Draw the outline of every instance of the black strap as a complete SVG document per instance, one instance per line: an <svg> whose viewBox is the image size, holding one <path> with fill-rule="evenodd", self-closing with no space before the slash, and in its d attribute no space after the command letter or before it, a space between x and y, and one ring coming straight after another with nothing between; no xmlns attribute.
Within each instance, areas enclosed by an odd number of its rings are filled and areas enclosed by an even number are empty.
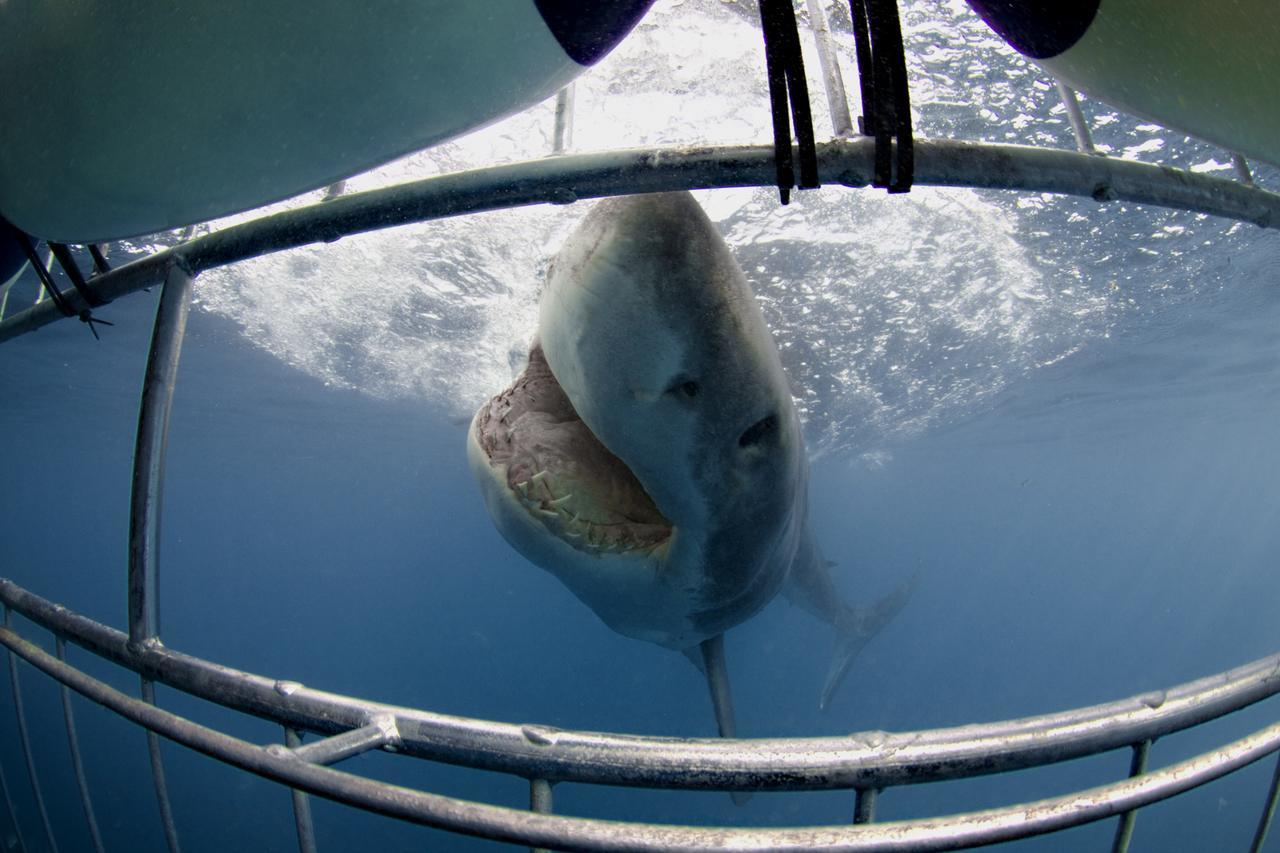
<svg viewBox="0 0 1280 853"><path fill-rule="evenodd" d="M789 201L791 187L797 186L791 144L793 126L799 154L799 188L806 189L819 187L816 147L800 42L792 0L758 0L765 45L766 65L774 132L776 174L781 203L786 205Z"/></svg>
<svg viewBox="0 0 1280 853"><path fill-rule="evenodd" d="M873 186L886 189L891 193L908 192L913 182L914 163L909 91L903 45L896 0L850 0L864 114L859 121L861 133L876 138Z"/></svg>

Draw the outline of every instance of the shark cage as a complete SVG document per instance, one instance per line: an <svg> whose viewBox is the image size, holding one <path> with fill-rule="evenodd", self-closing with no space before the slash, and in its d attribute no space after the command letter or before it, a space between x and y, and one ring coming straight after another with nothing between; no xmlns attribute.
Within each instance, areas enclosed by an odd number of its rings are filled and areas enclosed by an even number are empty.
<svg viewBox="0 0 1280 853"><path fill-rule="evenodd" d="M336 185L326 200L214 230L112 269L101 246L50 243L53 259L28 242L29 274L41 277L38 298L19 306L15 287L1 293L0 341L69 316L97 325L94 308L146 287L162 285L142 392L132 479L126 631L102 624L7 580L0 580L11 691L27 779L0 778L17 845L30 851L11 798L16 784L31 785L47 848L56 851L58 833L48 815L20 687L33 669L59 682L79 797L97 849L103 849L81 760L72 692L144 728L168 848L180 849L160 752L160 737L291 789L299 850L317 850L308 797L318 796L401 821L530 847L563 850L941 850L983 846L1114 818L1113 850L1127 850L1140 808L1194 789L1280 751L1280 721L1189 758L1155 767L1153 744L1160 738L1207 723L1280 693L1280 654L1176 686L1112 702L1026 718L929 730L799 738L693 739L612 734L454 716L331 693L288 680L237 670L164 646L157 637L157 526L169 414L193 287L201 272L285 249L413 222L526 205L565 205L612 195L691 189L778 186L781 194L822 184L905 192L914 184L1084 196L1103 204L1121 201L1183 209L1273 228L1280 226L1280 195L1255 186L1243 156L1235 153L1236 180L1103 155L1095 150L1072 88L1056 80L1079 150L913 137L896 6L879 0L853 0L853 33L833 34L821 0L808 0L802 13L812 28L836 137L823 143L814 140L792 1L760 0L775 131L773 144L652 148L573 154L564 144L572 114L572 90L562 89L556 109L555 151L544 159L457 172L374 190L346 194ZM605 820L555 813L552 788L561 782L688 791L848 791L848 821L811 827L699 827ZM896 787L1015 772L1112 751L1131 753L1129 774L1099 787L975 812L878 822L877 801ZM521 810L397 786L338 768L343 760L370 750L516 776L529 782L529 809ZM247 742L156 706L156 683L283 727L281 743ZM67 662L68 643L141 678L140 695L128 695ZM863 116L856 124L850 115L834 44L838 36L856 44ZM1279 765L1268 790L1258 792L1258 821L1251 850L1261 850L1278 800ZM15 613L53 636L54 653L19 630Z"/></svg>

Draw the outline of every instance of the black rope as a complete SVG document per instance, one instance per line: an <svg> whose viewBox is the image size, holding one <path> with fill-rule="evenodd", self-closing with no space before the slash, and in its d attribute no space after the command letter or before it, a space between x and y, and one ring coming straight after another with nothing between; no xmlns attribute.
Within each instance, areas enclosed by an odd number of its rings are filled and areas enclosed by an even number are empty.
<svg viewBox="0 0 1280 853"><path fill-rule="evenodd" d="M819 188L816 147L800 42L792 0L758 0L765 45L766 67L774 132L776 174L781 203L785 205L789 202L791 188L797 185L791 143L793 126L799 155L799 188L804 189Z"/></svg>
<svg viewBox="0 0 1280 853"><path fill-rule="evenodd" d="M859 120L859 131L876 139L873 186L886 189L891 193L908 192L913 182L914 158L909 92L903 44L896 0L850 0L864 114Z"/></svg>

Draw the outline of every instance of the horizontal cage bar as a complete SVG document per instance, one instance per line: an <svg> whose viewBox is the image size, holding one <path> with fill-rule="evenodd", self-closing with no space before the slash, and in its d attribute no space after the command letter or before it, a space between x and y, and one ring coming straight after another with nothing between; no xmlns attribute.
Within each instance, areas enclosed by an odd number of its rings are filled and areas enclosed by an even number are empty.
<svg viewBox="0 0 1280 853"><path fill-rule="evenodd" d="M704 147L638 149L554 157L439 176L395 186L348 195L222 229L94 277L95 293L107 301L161 282L169 265L178 259L191 274L276 251L398 225L477 212L545 203L562 204L603 196L676 190L775 185L773 146L708 146ZM1266 227L1280 226L1280 195L1229 180L1143 163L1052 149L990 143L916 139L914 184L1043 192L1088 197L1100 201L1122 200L1222 216ZM835 140L818 146L819 173L823 181L850 187L868 187L874 172L874 139ZM44 302L0 321L0 342L64 317L53 302ZM75 311L88 307L72 288L61 294Z"/></svg>
<svg viewBox="0 0 1280 853"><path fill-rule="evenodd" d="M416 710L316 690L239 671L162 647L130 645L126 635L32 594L8 580L0 579L0 601L38 624L108 660L187 693L297 729L332 735L359 728L382 716L394 720L398 752L432 760L546 780L658 788L730 790L806 790L885 787L976 776L1078 758L1156 738L1222 716L1280 692L1280 653L1214 676L1111 703L1016 720L907 733L865 732L844 736L748 739L652 737L563 730L539 725L503 723Z"/></svg>
<svg viewBox="0 0 1280 853"><path fill-rule="evenodd" d="M1060 797L960 815L876 824L767 829L701 828L556 816L456 799L374 781L279 754L277 746L260 747L197 724L122 693L66 664L6 628L0 630L0 644L43 672L120 715L178 743L232 765L283 784L379 814L427 826L509 842L573 851L703 851L729 848L741 851L829 850L848 851L890 850L929 851L990 844L1056 831L1111 817L1179 794L1235 771L1280 749L1280 722L1209 752L1150 773Z"/></svg>

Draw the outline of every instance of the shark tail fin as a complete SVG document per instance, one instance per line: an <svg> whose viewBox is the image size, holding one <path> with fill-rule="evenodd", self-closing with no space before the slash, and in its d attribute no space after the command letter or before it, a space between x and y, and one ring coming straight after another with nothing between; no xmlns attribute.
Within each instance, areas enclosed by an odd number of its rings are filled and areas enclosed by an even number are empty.
<svg viewBox="0 0 1280 853"><path fill-rule="evenodd" d="M702 642L698 648L698 655L693 648L686 650L686 655L706 677L709 688L718 730L721 737L728 738L736 738L736 724L724 649L723 633ZM730 796L735 805L742 806L750 799L750 793L742 791L731 791Z"/></svg>
<svg viewBox="0 0 1280 853"><path fill-rule="evenodd" d="M866 644L890 623L911 597L917 585L918 577L914 575L909 580L871 606L851 609L847 618L837 628L836 648L823 687L819 704L820 711L827 710L833 697L856 658Z"/></svg>

